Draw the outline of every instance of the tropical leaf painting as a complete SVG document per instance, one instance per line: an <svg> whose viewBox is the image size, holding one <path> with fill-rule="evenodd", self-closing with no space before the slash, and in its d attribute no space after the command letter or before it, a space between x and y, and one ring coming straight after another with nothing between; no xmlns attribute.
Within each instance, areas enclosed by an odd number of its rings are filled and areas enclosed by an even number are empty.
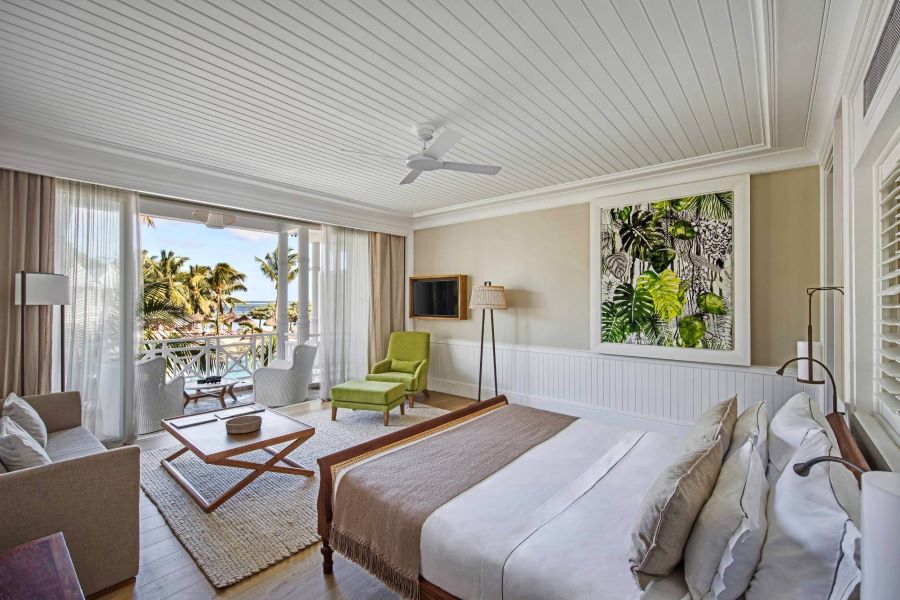
<svg viewBox="0 0 900 600"><path fill-rule="evenodd" d="M603 342L731 351L735 348L732 310L733 286L734 220L732 191L722 191L699 195L602 210L601 307L601 336Z"/></svg>

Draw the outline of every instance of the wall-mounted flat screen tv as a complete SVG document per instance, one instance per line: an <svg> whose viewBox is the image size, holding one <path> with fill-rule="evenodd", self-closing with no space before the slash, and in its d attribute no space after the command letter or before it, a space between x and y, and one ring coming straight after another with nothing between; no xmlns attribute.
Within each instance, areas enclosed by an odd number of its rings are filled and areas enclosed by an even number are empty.
<svg viewBox="0 0 900 600"><path fill-rule="evenodd" d="M445 276L419 276L410 278L410 317L415 318L454 319L467 319L467 304L466 275L447 275Z"/></svg>

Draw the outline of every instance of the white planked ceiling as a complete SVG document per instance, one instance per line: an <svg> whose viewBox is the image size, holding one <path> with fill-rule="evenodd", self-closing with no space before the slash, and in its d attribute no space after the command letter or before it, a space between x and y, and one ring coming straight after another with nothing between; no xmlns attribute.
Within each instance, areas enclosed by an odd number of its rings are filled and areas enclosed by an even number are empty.
<svg viewBox="0 0 900 600"><path fill-rule="evenodd" d="M0 0L0 121L49 131L106 147L298 187L407 215L579 180L769 143L766 42L763 3L756 0L299 0ZM418 121L434 121L466 136L444 159L502 165L497 177L448 172L424 173L412 186L398 186L406 171L402 159L419 148L410 128ZM806 127L813 85L804 86L805 98L785 100L777 119L792 130ZM816 52L788 63L796 80L814 81ZM812 26L799 42L816 47L821 27ZM349 149L396 156L398 160L348 154ZM825 3L803 2L820 13Z"/></svg>

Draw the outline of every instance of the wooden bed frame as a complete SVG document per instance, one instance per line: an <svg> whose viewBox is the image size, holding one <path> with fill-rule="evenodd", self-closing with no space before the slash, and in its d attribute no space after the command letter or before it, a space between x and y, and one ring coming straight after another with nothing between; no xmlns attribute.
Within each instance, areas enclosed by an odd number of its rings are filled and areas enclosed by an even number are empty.
<svg viewBox="0 0 900 600"><path fill-rule="evenodd" d="M318 532L322 539L323 571L325 575L333 573L333 550L329 544L329 538L333 513L333 491L332 466L351 459L442 426L461 417L467 416L498 404L509 404L504 394L500 396L453 411L441 416L368 441L318 459L320 471L320 486L318 498ZM842 456L869 471L868 465L849 429L842 413L831 413L825 417L833 430ZM422 600L459 600L458 598L419 576L420 596ZM858 480L860 474L854 473Z"/></svg>

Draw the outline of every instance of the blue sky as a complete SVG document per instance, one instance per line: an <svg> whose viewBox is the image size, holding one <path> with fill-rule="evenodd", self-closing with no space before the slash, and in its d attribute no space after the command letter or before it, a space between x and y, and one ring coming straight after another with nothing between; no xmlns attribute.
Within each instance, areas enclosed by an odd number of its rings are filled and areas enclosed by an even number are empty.
<svg viewBox="0 0 900 600"><path fill-rule="evenodd" d="M221 230L208 228L201 224L154 217L154 227L141 226L141 246L152 255L159 256L161 249L172 250L181 256L189 257L189 264L212 266L218 262L227 262L246 275L245 284L249 291L237 295L247 301L275 301L275 285L263 276L254 257L261 257L277 248L277 234L255 231L228 228ZM296 300L296 285L290 285L288 293L290 299ZM296 246L296 238L290 238L291 246Z"/></svg>

